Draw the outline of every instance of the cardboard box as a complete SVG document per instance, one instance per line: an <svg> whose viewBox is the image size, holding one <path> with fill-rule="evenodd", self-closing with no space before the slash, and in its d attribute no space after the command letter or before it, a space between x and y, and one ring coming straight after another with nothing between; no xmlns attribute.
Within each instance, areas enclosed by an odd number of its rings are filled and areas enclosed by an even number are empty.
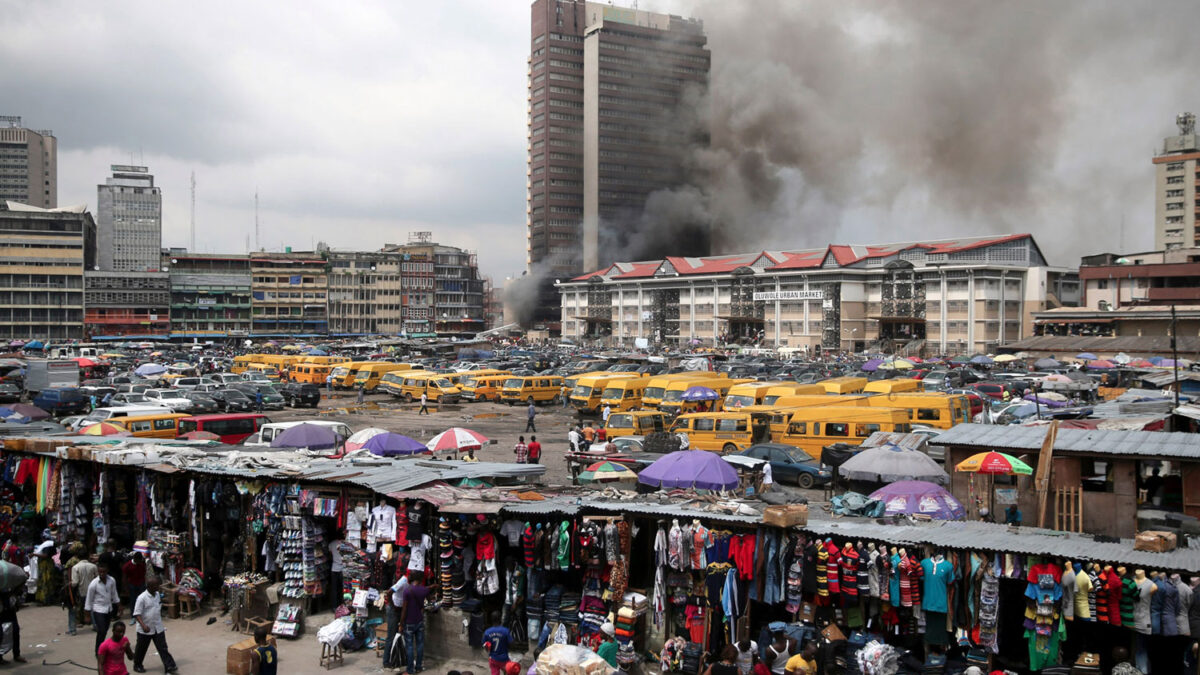
<svg viewBox="0 0 1200 675"><path fill-rule="evenodd" d="M763 511L763 522L767 524L782 527L804 526L807 524L808 508L807 504L790 504L769 506Z"/></svg>
<svg viewBox="0 0 1200 675"><path fill-rule="evenodd" d="M1177 541L1176 534L1172 532L1162 531L1148 531L1139 532L1136 536L1134 546L1135 550L1158 552L1166 552L1174 550L1177 546Z"/></svg>
<svg viewBox="0 0 1200 675"><path fill-rule="evenodd" d="M227 673L231 675L254 675L255 671L251 655L256 645L254 639L250 638L229 646L227 650ZM275 636L267 636L267 645L276 646Z"/></svg>

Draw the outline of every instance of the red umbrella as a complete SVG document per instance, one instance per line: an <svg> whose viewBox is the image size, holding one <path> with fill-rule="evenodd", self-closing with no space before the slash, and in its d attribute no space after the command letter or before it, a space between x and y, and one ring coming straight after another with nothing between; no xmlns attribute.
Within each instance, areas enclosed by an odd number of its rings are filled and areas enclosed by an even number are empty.
<svg viewBox="0 0 1200 675"><path fill-rule="evenodd" d="M95 361L89 358L83 357L77 357L73 359L79 367L91 367L97 365Z"/></svg>
<svg viewBox="0 0 1200 675"><path fill-rule="evenodd" d="M180 435L178 438L182 440L197 440L213 441L220 440L220 436L209 431L197 430Z"/></svg>
<svg viewBox="0 0 1200 675"><path fill-rule="evenodd" d="M487 438L477 432L463 428L453 427L435 436L426 445L431 451L455 451L472 447L477 448L490 442Z"/></svg>

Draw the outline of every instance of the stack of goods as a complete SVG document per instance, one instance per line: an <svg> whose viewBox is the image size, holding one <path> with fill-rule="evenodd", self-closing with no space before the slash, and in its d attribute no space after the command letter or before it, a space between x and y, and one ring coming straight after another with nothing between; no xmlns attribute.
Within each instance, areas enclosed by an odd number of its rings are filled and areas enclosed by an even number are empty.
<svg viewBox="0 0 1200 675"><path fill-rule="evenodd" d="M659 664L660 671L664 673L677 671L681 668L683 652L687 645L686 641L678 637L667 639L660 653Z"/></svg>
<svg viewBox="0 0 1200 675"><path fill-rule="evenodd" d="M639 614L631 606L622 606L617 612L614 623L616 639L618 643L617 661L626 671L637 659L637 652L634 645L634 638L636 634L636 626Z"/></svg>
<svg viewBox="0 0 1200 675"><path fill-rule="evenodd" d="M224 586L229 589L238 590L254 587L269 580L265 575L255 572L245 572L228 577L224 579Z"/></svg>
<svg viewBox="0 0 1200 675"><path fill-rule="evenodd" d="M294 637L298 635L301 624L301 611L299 606L285 603L280 605L272 630L273 634L286 637Z"/></svg>
<svg viewBox="0 0 1200 675"><path fill-rule="evenodd" d="M581 594L576 592L562 592L561 601L559 607L559 621L569 626L577 626L580 621L579 611L581 600Z"/></svg>
<svg viewBox="0 0 1200 675"><path fill-rule="evenodd" d="M531 639L536 640L540 634L543 618L543 610L544 596L540 594L531 595L527 598L525 607L527 623L527 634ZM596 631L600 627L596 625Z"/></svg>
<svg viewBox="0 0 1200 675"><path fill-rule="evenodd" d="M695 643L688 643L682 651L678 670L689 675L698 675L701 671L703 664L702 658L704 651L703 647L699 644Z"/></svg>
<svg viewBox="0 0 1200 675"><path fill-rule="evenodd" d="M563 585L557 584L548 589L544 595L544 610L543 619L544 623L551 624L559 623L560 619L560 608L563 597Z"/></svg>
<svg viewBox="0 0 1200 675"><path fill-rule="evenodd" d="M631 609L638 617L648 612L649 608L648 598L643 594L631 591L625 593L623 599L623 604Z"/></svg>
<svg viewBox="0 0 1200 675"><path fill-rule="evenodd" d="M186 568L183 571L176 590L177 595L188 595L195 599L198 603L202 601L205 596L203 589L203 577L199 569L192 568Z"/></svg>
<svg viewBox="0 0 1200 675"><path fill-rule="evenodd" d="M163 528L151 528L148 533L147 546L147 555L151 564L157 568L167 568L173 565L177 565L183 563L183 548L185 539L183 535Z"/></svg>
<svg viewBox="0 0 1200 675"><path fill-rule="evenodd" d="M303 548L304 548L302 519L297 516L284 516L282 520L283 528L279 533L277 555L278 567L283 570L284 585L280 596L290 598L300 598L305 595L304 580Z"/></svg>
<svg viewBox="0 0 1200 675"><path fill-rule="evenodd" d="M302 537L303 584L304 592L309 595L318 597L324 595L325 580L329 578L330 561L322 527L310 518L303 518Z"/></svg>
<svg viewBox="0 0 1200 675"><path fill-rule="evenodd" d="M448 518L440 518L437 539L439 567L438 571L441 583L443 603L448 606L460 606L466 598L467 582L466 584L464 552L465 540L459 523Z"/></svg>
<svg viewBox="0 0 1200 675"><path fill-rule="evenodd" d="M342 558L343 570L343 587L340 592L353 592L365 587L371 571L371 564L368 554L364 551L347 542L343 541L338 545L338 551Z"/></svg>
<svg viewBox="0 0 1200 675"><path fill-rule="evenodd" d="M856 653L856 661L860 672L866 675L881 675L895 673L899 668L899 655L892 646L876 641L872 641Z"/></svg>

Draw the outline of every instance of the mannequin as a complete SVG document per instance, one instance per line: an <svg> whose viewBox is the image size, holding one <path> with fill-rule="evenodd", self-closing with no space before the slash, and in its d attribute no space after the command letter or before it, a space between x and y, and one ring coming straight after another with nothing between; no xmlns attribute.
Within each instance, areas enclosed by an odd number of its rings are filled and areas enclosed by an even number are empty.
<svg viewBox="0 0 1200 675"><path fill-rule="evenodd" d="M925 611L926 625L925 640L928 645L947 645L948 639L947 614L949 610L949 588L955 577L953 566L941 553L936 554L921 560L922 578L921 608Z"/></svg>
<svg viewBox="0 0 1200 675"><path fill-rule="evenodd" d="M1159 621L1162 636L1172 637L1180 635L1178 618L1180 596L1177 588L1165 572L1159 572L1155 581L1157 589L1154 600L1160 600L1160 617Z"/></svg>
<svg viewBox="0 0 1200 675"><path fill-rule="evenodd" d="M871 598L876 599L881 598L881 574L882 570L879 561L882 552L877 548L875 542L867 543L868 585L868 593Z"/></svg>
<svg viewBox="0 0 1200 675"><path fill-rule="evenodd" d="M857 575L860 562L856 547L852 542L847 541L841 552L840 584L844 605L848 606L857 602L858 595L857 582Z"/></svg>
<svg viewBox="0 0 1200 675"><path fill-rule="evenodd" d="M1081 563L1075 562L1072 566L1075 572L1075 606L1074 613L1076 620L1095 621L1094 608L1094 599L1093 582Z"/></svg>
<svg viewBox="0 0 1200 675"><path fill-rule="evenodd" d="M1154 620L1151 615L1151 598L1158 590L1154 582L1147 578L1144 570L1139 569L1134 571L1134 580L1138 593L1135 599L1134 612L1134 630L1141 634L1148 634L1152 632L1152 624Z"/></svg>
<svg viewBox="0 0 1200 675"><path fill-rule="evenodd" d="M1105 565L1100 573L1100 590L1097 600L1098 611L1101 611L1101 618L1110 625L1121 626L1121 611L1122 581L1116 570L1110 565Z"/></svg>
<svg viewBox="0 0 1200 675"><path fill-rule="evenodd" d="M1170 579L1178 595L1176 617L1176 625L1179 635L1187 636L1191 635L1190 625L1188 617L1192 602L1192 589L1184 582L1179 574L1171 574Z"/></svg>
<svg viewBox="0 0 1200 675"><path fill-rule="evenodd" d="M1060 582L1062 587L1062 592L1063 596L1061 605L1064 619L1072 622L1075 618L1076 570L1070 561L1065 561L1062 565L1062 574Z"/></svg>
<svg viewBox="0 0 1200 675"><path fill-rule="evenodd" d="M1139 594L1139 589L1136 582L1125 566L1120 566L1116 569L1118 580L1121 585L1119 603L1119 612L1121 625L1136 630L1135 609Z"/></svg>

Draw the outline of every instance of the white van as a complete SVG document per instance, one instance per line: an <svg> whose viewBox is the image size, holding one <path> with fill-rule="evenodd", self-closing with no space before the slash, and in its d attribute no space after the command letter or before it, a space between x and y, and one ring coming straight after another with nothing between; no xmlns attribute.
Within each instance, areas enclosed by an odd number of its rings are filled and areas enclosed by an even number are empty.
<svg viewBox="0 0 1200 675"><path fill-rule="evenodd" d="M123 417L163 414L165 412L172 412L169 408L162 406L113 406L111 407L100 407L95 409L85 417L79 428L102 421L118 421Z"/></svg>
<svg viewBox="0 0 1200 675"><path fill-rule="evenodd" d="M352 435L352 431L345 423L325 420L321 421L313 420L306 420L302 421L280 422L267 423L262 425L259 432L251 436L244 441L243 445L250 447L269 447L272 441L277 435L290 428L304 423L329 427L344 440Z"/></svg>

